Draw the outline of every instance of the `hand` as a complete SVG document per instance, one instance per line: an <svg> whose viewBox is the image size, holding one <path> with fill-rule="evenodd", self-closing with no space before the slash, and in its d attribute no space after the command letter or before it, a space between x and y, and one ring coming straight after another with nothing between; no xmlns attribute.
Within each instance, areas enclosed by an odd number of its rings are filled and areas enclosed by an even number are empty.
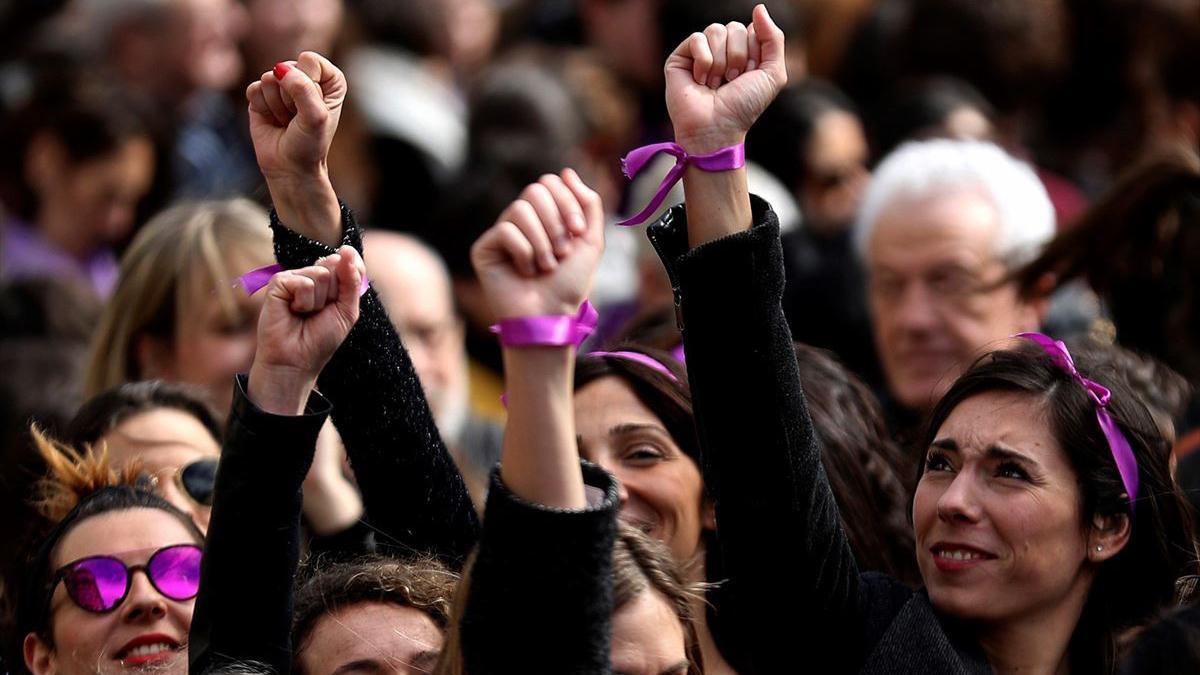
<svg viewBox="0 0 1200 675"><path fill-rule="evenodd" d="M320 259L314 266L280 272L271 279L258 323L257 348L250 375L249 394L252 401L264 410L281 414L300 414L321 370L346 337L357 319L359 311L359 290L366 270L361 258L353 247L343 246L336 254Z"/></svg>
<svg viewBox="0 0 1200 675"><path fill-rule="evenodd" d="M573 170L565 169L560 176L546 175L528 187L500 216L495 225L483 234L472 247L471 260L493 311L501 319L545 315L574 315L588 295L603 247L604 212L600 197L585 184Z"/></svg>
<svg viewBox="0 0 1200 675"><path fill-rule="evenodd" d="M282 222L300 233L332 246L341 242L340 208L327 174L326 161L347 91L346 79L340 70L328 60L313 52L302 52L296 61L282 62L247 88L251 135L259 166L267 182L274 204Z"/></svg>
<svg viewBox="0 0 1200 675"><path fill-rule="evenodd" d="M748 130L787 82L784 49L784 35L770 17L764 5L755 6L751 27L735 22L724 25L712 24L702 33L693 33L668 57L665 67L667 105L674 129L676 141L690 153L704 153L743 142Z"/></svg>

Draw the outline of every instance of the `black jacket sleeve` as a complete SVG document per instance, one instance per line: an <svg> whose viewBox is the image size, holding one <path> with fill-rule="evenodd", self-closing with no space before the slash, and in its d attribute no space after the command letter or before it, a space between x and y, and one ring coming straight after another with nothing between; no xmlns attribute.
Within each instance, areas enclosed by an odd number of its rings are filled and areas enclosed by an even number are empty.
<svg viewBox="0 0 1200 675"><path fill-rule="evenodd" d="M333 421L344 443L364 499L366 519L382 552L398 555L431 554L453 569L458 569L479 535L479 523L464 482L437 429L412 363L373 288L362 297L359 320L319 377L318 388L334 404ZM289 230L272 211L272 222L277 260L286 268L302 267L335 250ZM362 233L348 208L343 206L344 243L362 251Z"/></svg>
<svg viewBox="0 0 1200 675"><path fill-rule="evenodd" d="M262 411L247 399L245 375L236 377L234 399L215 485L214 500L202 567L200 592L195 604L189 639L189 673L203 673L231 663L257 663L281 674L289 672L291 660L292 593L299 555L303 481L314 457L317 437L331 407L319 393L311 396L304 416L277 416Z"/></svg>
<svg viewBox="0 0 1200 675"><path fill-rule="evenodd" d="M730 587L720 624L733 631L739 653L749 654L754 673L794 672L801 661L813 672L836 673L856 670L862 656L857 567L843 529L807 411L790 333L780 305L784 282L778 220L764 200L752 198L754 228L688 250L686 212L681 204L665 214L648 232L671 277L681 321L706 486L715 501L721 559Z"/></svg>
<svg viewBox="0 0 1200 675"><path fill-rule="evenodd" d="M494 471L486 509L485 527L469 577L469 594L460 624L462 654L468 675L508 674L597 675L610 672L611 619L614 608L611 579L611 562L619 501L615 479L596 466L583 464L585 483L603 492L597 504L582 511L564 511L526 502L512 494Z"/></svg>

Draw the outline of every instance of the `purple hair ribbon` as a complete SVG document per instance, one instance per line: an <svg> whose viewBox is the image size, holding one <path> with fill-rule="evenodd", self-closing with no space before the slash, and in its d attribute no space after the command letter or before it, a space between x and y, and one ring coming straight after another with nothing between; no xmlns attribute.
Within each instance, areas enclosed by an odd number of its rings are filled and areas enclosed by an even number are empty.
<svg viewBox="0 0 1200 675"><path fill-rule="evenodd" d="M1109 389L1094 381L1084 377L1078 372L1064 343L1040 333L1019 333L1016 337L1027 339L1041 346L1054 364L1068 373L1082 385L1095 405L1096 417L1100 427L1109 444L1115 463L1129 499L1131 511L1134 507L1139 485L1137 462L1128 440L1120 430L1108 410L1111 393Z"/></svg>
<svg viewBox="0 0 1200 675"><path fill-rule="evenodd" d="M582 343L595 329L598 323L598 312L590 302L585 300L575 316L563 315L546 315L505 319L490 327L491 332L497 334L501 344L505 346L559 346L572 345L578 348Z"/></svg>
<svg viewBox="0 0 1200 675"><path fill-rule="evenodd" d="M659 208L671 189L682 177L688 166L694 166L702 170L713 172L738 169L745 165L745 154L744 143L722 148L710 153L701 155L689 155L678 143L668 142L643 146L630 151L622 160L622 170L627 178L632 179L642 171L650 160L660 152L676 157L675 164L664 178L648 205L635 215L618 223L623 226L636 225L644 222Z"/></svg>
<svg viewBox="0 0 1200 675"><path fill-rule="evenodd" d="M596 351L588 353L586 356L595 357L615 357L639 363L655 370L665 375L673 381L678 382L678 378L662 363L647 354L633 351Z"/></svg>
<svg viewBox="0 0 1200 675"><path fill-rule="evenodd" d="M247 296L251 296L269 284L272 277L285 269L281 264L272 264L248 271L237 278L233 285L240 285ZM365 294L369 287L369 279L364 275L360 286L359 295Z"/></svg>

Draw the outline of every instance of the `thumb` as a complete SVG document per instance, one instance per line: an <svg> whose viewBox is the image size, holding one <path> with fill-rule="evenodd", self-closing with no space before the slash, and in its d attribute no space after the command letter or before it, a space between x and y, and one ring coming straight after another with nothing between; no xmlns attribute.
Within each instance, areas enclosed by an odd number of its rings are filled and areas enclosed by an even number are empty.
<svg viewBox="0 0 1200 675"><path fill-rule="evenodd" d="M347 92L347 84L345 76L330 60L316 52L306 51L300 54L295 66L310 78L316 85L327 107L339 107Z"/></svg>
<svg viewBox="0 0 1200 675"><path fill-rule="evenodd" d="M365 265L357 250L350 246L343 246L338 250L339 259L336 271L338 282L338 296L336 302L338 311L350 327L357 321L360 307L360 291L365 274Z"/></svg>
<svg viewBox="0 0 1200 675"><path fill-rule="evenodd" d="M770 16L765 5L759 4L754 8L752 18L755 32L760 42L761 56L761 69L766 71L776 78L777 85L781 86L785 83L787 78L785 60L785 37L783 31L778 27Z"/></svg>
<svg viewBox="0 0 1200 675"><path fill-rule="evenodd" d="M296 120L301 127L307 131L317 131L327 123L329 116L329 112L324 102L319 85L305 72L297 66L290 68L279 81L281 88L290 96L296 107Z"/></svg>

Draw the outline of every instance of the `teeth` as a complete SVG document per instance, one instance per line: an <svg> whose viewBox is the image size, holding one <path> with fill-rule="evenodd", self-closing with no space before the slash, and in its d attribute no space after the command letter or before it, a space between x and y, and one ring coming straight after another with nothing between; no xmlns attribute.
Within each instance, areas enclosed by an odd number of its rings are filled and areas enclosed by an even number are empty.
<svg viewBox="0 0 1200 675"><path fill-rule="evenodd" d="M952 551L948 550L940 550L937 555L941 558L958 561L974 560L983 558L983 556L976 553L960 550L956 550Z"/></svg>
<svg viewBox="0 0 1200 675"><path fill-rule="evenodd" d="M169 643L162 642L138 646L132 649L126 654L126 658L131 657L140 657L152 655L171 650L174 648Z"/></svg>

